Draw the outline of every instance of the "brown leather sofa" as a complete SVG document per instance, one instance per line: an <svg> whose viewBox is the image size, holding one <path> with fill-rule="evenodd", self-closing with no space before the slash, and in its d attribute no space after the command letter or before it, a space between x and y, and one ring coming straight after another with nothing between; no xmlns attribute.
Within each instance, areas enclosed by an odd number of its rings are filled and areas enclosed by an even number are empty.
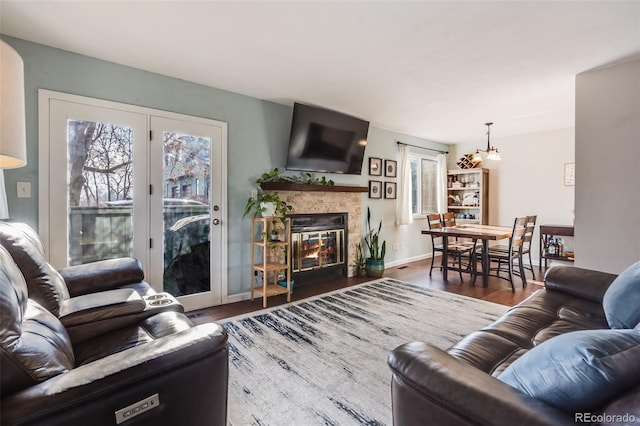
<svg viewBox="0 0 640 426"><path fill-rule="evenodd" d="M145 281L139 263L133 259L110 260L57 271L46 262L39 239L30 227L14 222L0 221L0 356L1 384L0 425L114 425L120 420L125 425L225 425L227 412L228 356L226 331L217 324L194 325L182 312L182 307L172 296L155 292Z"/></svg>
<svg viewBox="0 0 640 426"><path fill-rule="evenodd" d="M553 337L580 330L610 329L603 308L603 296L617 275L571 267L557 267L550 269L545 278L546 288L538 291L484 329L472 333L446 351L422 342L407 343L396 348L389 356L388 363L392 371L392 398L394 426L401 426L434 424L441 425L551 425L576 424L576 412L567 412L513 388L497 378L506 369L528 351ZM610 416L628 414L640 422L640 383L617 395L602 406L589 407L590 415L606 414ZM602 417L605 422L612 417Z"/></svg>

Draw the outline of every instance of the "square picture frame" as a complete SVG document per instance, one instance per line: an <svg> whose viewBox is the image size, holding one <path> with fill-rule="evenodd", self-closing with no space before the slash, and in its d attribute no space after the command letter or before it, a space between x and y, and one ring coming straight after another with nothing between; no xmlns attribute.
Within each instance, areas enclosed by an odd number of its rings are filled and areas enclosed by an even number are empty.
<svg viewBox="0 0 640 426"><path fill-rule="evenodd" d="M381 158L373 157L369 157L369 175L374 176L382 176L382 167L383 163Z"/></svg>
<svg viewBox="0 0 640 426"><path fill-rule="evenodd" d="M396 199L397 184L394 182L385 182L384 187L384 198L387 199Z"/></svg>
<svg viewBox="0 0 640 426"><path fill-rule="evenodd" d="M374 199L381 199L382 197L383 188L382 181L378 181L370 180L369 183L369 198Z"/></svg>
<svg viewBox="0 0 640 426"><path fill-rule="evenodd" d="M385 160L385 177L396 177L397 175L397 162L394 160Z"/></svg>

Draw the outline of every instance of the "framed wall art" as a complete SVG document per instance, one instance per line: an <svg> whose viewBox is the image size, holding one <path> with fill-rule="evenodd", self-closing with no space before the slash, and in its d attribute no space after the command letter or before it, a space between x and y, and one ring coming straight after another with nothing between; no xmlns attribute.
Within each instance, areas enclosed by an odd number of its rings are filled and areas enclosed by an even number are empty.
<svg viewBox="0 0 640 426"><path fill-rule="evenodd" d="M385 160L385 177L396 177L397 175L397 162L394 160Z"/></svg>
<svg viewBox="0 0 640 426"><path fill-rule="evenodd" d="M380 158L373 157L369 157L369 175L374 176L381 176L382 174L382 159Z"/></svg>
<svg viewBox="0 0 640 426"><path fill-rule="evenodd" d="M387 199L396 199L396 183L394 182L385 182L384 187L385 185L384 192L384 198Z"/></svg>
<svg viewBox="0 0 640 426"><path fill-rule="evenodd" d="M374 199L378 199L382 198L382 189L383 191L382 182L380 181L369 181L369 198Z"/></svg>

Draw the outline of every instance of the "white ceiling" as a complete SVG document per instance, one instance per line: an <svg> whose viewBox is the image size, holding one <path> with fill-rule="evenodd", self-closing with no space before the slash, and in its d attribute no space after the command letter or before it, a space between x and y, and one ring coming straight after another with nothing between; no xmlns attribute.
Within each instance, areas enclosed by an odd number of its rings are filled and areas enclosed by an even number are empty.
<svg viewBox="0 0 640 426"><path fill-rule="evenodd" d="M477 142L482 146L485 140L485 121L493 121L492 138L574 126L574 91L575 74L640 54L640 1L459 1L315 1L233 1L0 1L0 32L11 36L262 99L291 105L296 101L341 111L369 120L375 126L446 143Z"/></svg>

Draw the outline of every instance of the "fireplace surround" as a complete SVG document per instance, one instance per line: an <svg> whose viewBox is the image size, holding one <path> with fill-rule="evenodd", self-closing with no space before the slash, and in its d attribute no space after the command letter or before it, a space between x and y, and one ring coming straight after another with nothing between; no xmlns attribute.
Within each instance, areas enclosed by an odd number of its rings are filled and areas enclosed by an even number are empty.
<svg viewBox="0 0 640 426"><path fill-rule="evenodd" d="M345 187L337 185L333 187L306 185L284 185L280 186L263 184L265 191L277 191L280 198L292 206L294 214L310 214L347 212L347 233L345 233L346 246L345 257L347 276L353 276L353 270L349 266L355 261L356 245L362 241L362 199L369 189L365 187ZM303 187L297 191L296 187Z"/></svg>
<svg viewBox="0 0 640 426"><path fill-rule="evenodd" d="M291 248L292 252L291 265L292 277L299 286L330 278L348 275L347 261L348 257L348 213L320 213L318 214L290 214L291 224Z"/></svg>

